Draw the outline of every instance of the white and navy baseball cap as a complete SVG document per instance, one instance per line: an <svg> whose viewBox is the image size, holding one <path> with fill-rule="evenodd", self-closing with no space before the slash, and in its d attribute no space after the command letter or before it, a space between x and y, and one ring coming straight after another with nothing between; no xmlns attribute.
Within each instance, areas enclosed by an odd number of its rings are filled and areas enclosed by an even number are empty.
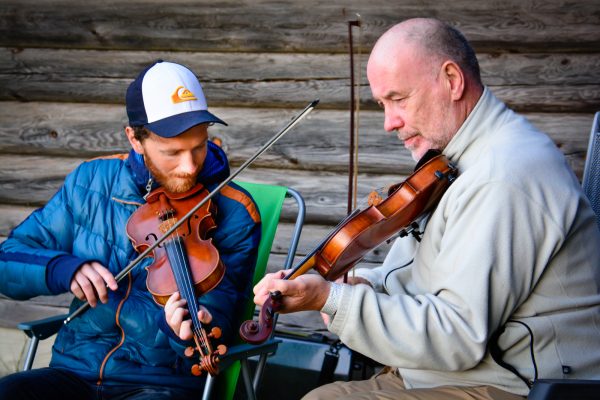
<svg viewBox="0 0 600 400"><path fill-rule="evenodd" d="M176 136L196 125L204 123L216 123L227 125L226 123L208 111L207 103L200 83L192 71L179 64L159 60L145 69L129 86L126 93L126 107L130 126L143 126L160 136L168 138Z"/></svg>

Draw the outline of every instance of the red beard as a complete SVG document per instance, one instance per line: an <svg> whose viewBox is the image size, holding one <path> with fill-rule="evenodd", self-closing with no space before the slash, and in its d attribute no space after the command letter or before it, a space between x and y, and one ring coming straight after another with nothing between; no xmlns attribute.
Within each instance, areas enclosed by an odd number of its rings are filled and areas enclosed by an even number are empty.
<svg viewBox="0 0 600 400"><path fill-rule="evenodd" d="M182 193L191 189L196 183L197 174L166 174L159 170L148 156L145 154L144 158L146 166L149 170L156 181L170 193Z"/></svg>

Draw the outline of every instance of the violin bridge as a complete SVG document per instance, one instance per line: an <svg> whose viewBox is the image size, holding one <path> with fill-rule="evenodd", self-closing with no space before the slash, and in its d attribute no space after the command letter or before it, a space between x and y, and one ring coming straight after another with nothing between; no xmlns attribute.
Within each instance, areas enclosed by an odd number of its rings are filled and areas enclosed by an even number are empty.
<svg viewBox="0 0 600 400"><path fill-rule="evenodd" d="M177 219L175 218L167 218L160 223L158 227L160 232L164 234L166 232L172 227L174 226L177 221Z"/></svg>

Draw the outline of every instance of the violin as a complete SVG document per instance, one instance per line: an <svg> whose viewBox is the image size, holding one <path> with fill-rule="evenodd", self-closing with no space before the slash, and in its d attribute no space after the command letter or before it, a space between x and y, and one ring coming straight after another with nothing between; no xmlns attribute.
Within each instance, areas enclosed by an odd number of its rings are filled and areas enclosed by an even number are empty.
<svg viewBox="0 0 600 400"><path fill-rule="evenodd" d="M457 176L457 169L441 154L419 162L416 171L403 182L390 187L387 198L374 200L365 210L356 210L347 217L312 251L293 268L283 279L291 280L313 269L326 279L333 281L346 273L354 266L370 251L399 232L406 231L419 216L433 209L437 204L448 187ZM239 330L240 336L249 343L257 344L265 341L271 334L276 313L282 308L282 294L274 291L267 299L261 309L257 322L252 320L243 322Z"/></svg>
<svg viewBox="0 0 600 400"><path fill-rule="evenodd" d="M219 357L225 354L227 349L224 345L220 345L214 350L210 340L221 338L221 329L214 326L208 334L198 317L199 305L196 298L211 290L219 284L225 274L225 267L221 261L217 250L210 239L210 232L217 226L212 216L216 211L213 201L207 201L190 216L182 227L178 228L153 250L154 261L147 269L146 286L157 304L164 306L171 295L177 290L186 301L192 323L192 330L195 347L188 347L184 353L188 358L198 354L199 362L192 366L192 375L200 376L204 370L213 375L217 375ZM147 203L138 208L127 221L126 232L136 250L141 253L152 245L171 228L198 203L208 196L208 192L200 183L187 192L181 193L169 193L163 188L158 188L146 196Z"/></svg>

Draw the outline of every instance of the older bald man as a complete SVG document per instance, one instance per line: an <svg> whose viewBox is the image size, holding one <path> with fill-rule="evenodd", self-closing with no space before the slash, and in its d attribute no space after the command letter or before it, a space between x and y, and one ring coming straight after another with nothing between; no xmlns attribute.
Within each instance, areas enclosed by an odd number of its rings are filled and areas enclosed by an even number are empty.
<svg viewBox="0 0 600 400"><path fill-rule="evenodd" d="M600 377L600 273L600 236L591 207L566 161L551 139L500 102L482 83L475 53L461 33L441 21L430 19L410 19L391 28L378 40L369 58L367 73L373 96L385 112L384 130L395 133L417 161L430 149L439 150L457 166L460 173L432 213L419 221L420 237L397 238L382 266L370 270L360 269L347 284L327 282L318 274L303 275L293 280L281 280L279 274L268 275L255 288L255 301L261 305L271 291L280 290L284 294L283 311L319 310L327 315L328 329L353 349L391 367L368 381L331 383L308 394L305 399L520 399L527 395L535 378L576 378L591 379Z"/></svg>

